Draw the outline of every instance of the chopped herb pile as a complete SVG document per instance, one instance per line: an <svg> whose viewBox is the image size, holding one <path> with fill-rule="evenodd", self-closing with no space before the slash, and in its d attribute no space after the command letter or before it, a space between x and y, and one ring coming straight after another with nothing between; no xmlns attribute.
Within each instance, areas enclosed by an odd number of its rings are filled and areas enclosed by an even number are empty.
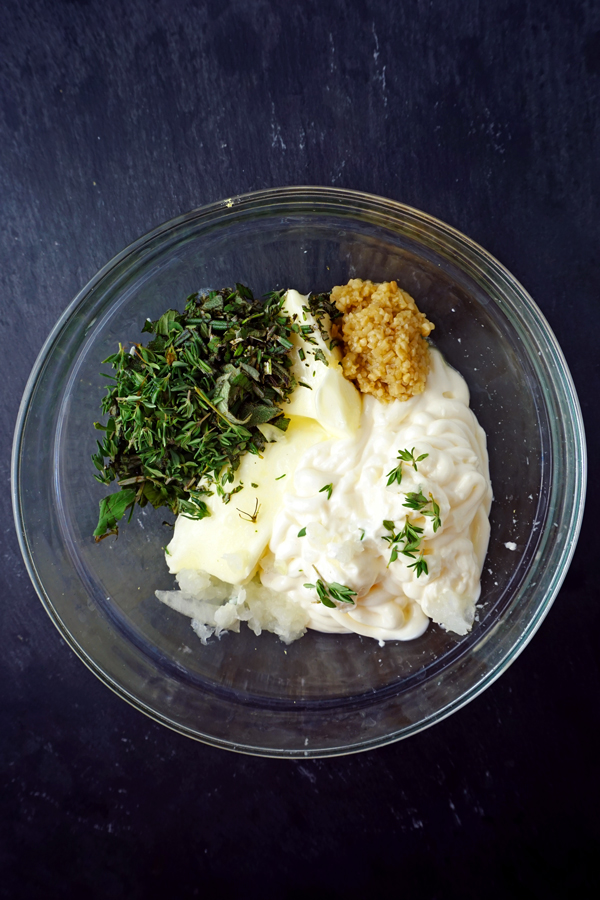
<svg viewBox="0 0 600 900"><path fill-rule="evenodd" d="M116 371L102 403L102 412L109 415L106 425L94 423L105 435L92 459L97 469L96 479L107 486L116 480L122 490L100 501L100 518L94 534L97 540L118 532L118 521L136 505L168 506L174 513L198 519L210 514L203 498L214 488L226 503L233 492L225 491L246 452L259 455L267 443L258 426L268 422L285 431L289 421L278 404L288 399L297 384L290 371L291 334L301 328L282 311L284 292L273 292L257 300L248 288L238 283L235 288L190 295L183 313L170 309L156 321L147 321L142 331L155 335L147 346L136 344L128 351L122 347L104 361ZM325 300L319 295L309 305L325 310Z"/></svg>
<svg viewBox="0 0 600 900"><path fill-rule="evenodd" d="M310 295L307 301L307 309L314 317L317 323L322 339L329 345L330 351L341 342L334 337L332 337L328 330L326 316L332 323L343 314L330 299L330 293L323 293L318 294ZM328 364L322 351L318 350L314 353L316 359L319 359L327 365ZM311 337L307 339L309 343L316 343L315 339Z"/></svg>

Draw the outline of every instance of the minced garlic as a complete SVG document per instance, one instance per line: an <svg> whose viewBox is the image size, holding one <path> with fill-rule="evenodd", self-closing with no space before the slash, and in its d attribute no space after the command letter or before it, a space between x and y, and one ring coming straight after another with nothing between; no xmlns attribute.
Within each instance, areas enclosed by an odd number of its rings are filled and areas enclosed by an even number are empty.
<svg viewBox="0 0 600 900"><path fill-rule="evenodd" d="M376 284L368 280L352 279L347 285L333 287L331 299L343 314L342 320L335 320L343 338L344 352L342 363L344 374L347 378L356 382L363 393L372 393L379 401L389 402L393 399L405 400L424 391L429 367L429 349L426 339L435 326L418 309L413 298L393 281Z"/></svg>

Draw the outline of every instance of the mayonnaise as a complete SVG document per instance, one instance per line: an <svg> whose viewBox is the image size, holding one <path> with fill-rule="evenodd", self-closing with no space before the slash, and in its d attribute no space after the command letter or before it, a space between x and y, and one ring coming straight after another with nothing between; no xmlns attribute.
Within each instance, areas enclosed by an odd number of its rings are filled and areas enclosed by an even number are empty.
<svg viewBox="0 0 600 900"><path fill-rule="evenodd" d="M323 631L350 631L380 639L406 639L424 632L429 619L461 635L471 628L480 591L480 575L488 543L491 494L485 436L469 406L469 393L463 378L445 362L438 351L431 350L431 369L424 392L404 402L383 403L365 395L360 429L353 437L322 442L304 453L275 520L268 554L262 561L261 582L275 591L283 592L307 610L310 627ZM424 529L422 543L429 573L418 576L404 555L388 565L390 554L383 520L392 520L399 532L407 518ZM357 592L356 605L331 610L315 602L315 590L303 586L320 578L345 584ZM420 491L434 497L440 509L441 525L435 534L432 520L404 507L407 493ZM415 471L411 464L403 464L402 483L387 486L387 473L397 465L398 450L415 448L414 458L427 454ZM333 485L330 499L319 489L328 483ZM297 535L305 527L306 536Z"/></svg>

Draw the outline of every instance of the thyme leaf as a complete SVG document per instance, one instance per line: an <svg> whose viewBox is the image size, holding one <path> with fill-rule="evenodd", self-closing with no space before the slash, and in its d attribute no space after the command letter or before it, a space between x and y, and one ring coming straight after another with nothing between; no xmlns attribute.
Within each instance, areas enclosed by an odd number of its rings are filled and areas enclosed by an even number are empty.
<svg viewBox="0 0 600 900"><path fill-rule="evenodd" d="M304 587L308 589L315 589L320 602L328 608L334 609L337 608L336 603L355 604L355 600L356 592L349 587L335 582L327 583L320 575L317 569L313 566L316 572L319 577L315 583L305 583Z"/></svg>
<svg viewBox="0 0 600 900"><path fill-rule="evenodd" d="M386 477L388 478L387 485L388 486L392 485L395 481L400 486L402 479L402 463L411 463L415 471L418 471L417 463L428 457L428 453L423 454L415 458L414 454L415 450L414 446L410 452L406 449L398 451L398 458L400 462L397 467L391 470Z"/></svg>
<svg viewBox="0 0 600 900"><path fill-rule="evenodd" d="M132 508L136 497L136 493L133 489L127 488L123 488L120 492L110 495L102 500L100 504L100 511L99 522L94 534L97 541L107 534L118 534L118 528L117 523L123 516L128 508Z"/></svg>
<svg viewBox="0 0 600 900"><path fill-rule="evenodd" d="M415 562L408 564L408 568L414 568L418 579L422 573L423 574L428 575L428 569L427 564L424 558L422 552L419 557Z"/></svg>
<svg viewBox="0 0 600 900"><path fill-rule="evenodd" d="M420 546L423 536L424 528L414 525L407 516L404 526L400 531L396 533L395 524L389 520L384 520L383 526L390 533L381 537L389 544L391 551L388 566L397 560L400 554L415 560L417 551L421 553L418 559L423 561L415 568L418 577L422 574L428 574L427 566L423 557L423 552ZM410 563L409 568L416 564Z"/></svg>
<svg viewBox="0 0 600 900"><path fill-rule="evenodd" d="M406 501L402 506L418 511L424 516L433 518L433 528L435 534L441 525L440 510L439 506L430 492L429 499L423 495L422 490L418 492L410 492L406 494ZM424 508L431 503L431 509Z"/></svg>

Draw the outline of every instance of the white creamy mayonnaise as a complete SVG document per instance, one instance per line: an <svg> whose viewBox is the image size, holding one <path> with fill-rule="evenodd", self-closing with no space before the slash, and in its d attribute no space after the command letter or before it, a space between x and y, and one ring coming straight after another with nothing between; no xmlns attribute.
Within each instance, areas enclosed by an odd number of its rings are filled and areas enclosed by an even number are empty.
<svg viewBox="0 0 600 900"><path fill-rule="evenodd" d="M303 454L275 519L268 553L261 562L261 582L275 591L283 592L307 610L308 626L322 631L353 632L384 640L413 638L424 632L430 618L452 632L464 634L471 628L480 591L480 576L488 542L491 493L485 435L469 407L469 393L464 379L432 348L431 367L425 391L404 402L381 403L370 395L364 396L361 425L355 436L319 443ZM383 520L392 520L399 532L407 518L424 529L423 544L429 574L418 575L408 565L415 560L400 555L391 565ZM319 578L345 584L357 593L355 606L332 610L315 601L315 591L302 586ZM404 507L407 493L420 491L434 497L440 508L441 525L434 534L432 520ZM401 484L387 485L387 473L396 466L398 450L415 448L415 457L426 454L416 470L405 462ZM326 484L333 484L330 500L319 490ZM297 535L305 527L306 536Z"/></svg>
<svg viewBox="0 0 600 900"><path fill-rule="evenodd" d="M242 461L234 486L242 481L245 486L226 506L216 495L208 499L212 517L201 520L179 518L166 556L170 571L176 574L182 591L157 592L157 598L194 619L192 625L202 639L225 630L237 630L242 619L258 634L263 627L289 641L301 636L307 627L326 632L353 632L383 641L413 639L424 632L430 620L460 635L471 629L480 592L480 577L489 539L489 514L492 497L485 435L469 406L469 392L463 377L446 363L438 351L431 349L431 367L424 392L406 401L380 402L371 395L362 396L342 375L339 351L317 338L329 364L313 359L314 347L298 336L292 354L295 375L311 387L298 387L284 411L291 419L288 432L266 447L263 458L247 455ZM392 564L383 521L392 521L399 532L408 518L424 530L421 545L428 571L417 577L411 558L401 555ZM356 592L355 602L330 609L320 603L315 590L304 585L318 580L341 583ZM436 500L442 525L434 533L433 520L405 507L407 493L420 491ZM401 484L387 485L387 474L399 464L398 451L414 449L415 458L427 454L418 464L418 471L404 462ZM289 314L313 323L302 295L290 290L285 301ZM237 507L250 513L257 503L261 507L255 523L241 517ZM330 497L320 489L332 484Z"/></svg>

